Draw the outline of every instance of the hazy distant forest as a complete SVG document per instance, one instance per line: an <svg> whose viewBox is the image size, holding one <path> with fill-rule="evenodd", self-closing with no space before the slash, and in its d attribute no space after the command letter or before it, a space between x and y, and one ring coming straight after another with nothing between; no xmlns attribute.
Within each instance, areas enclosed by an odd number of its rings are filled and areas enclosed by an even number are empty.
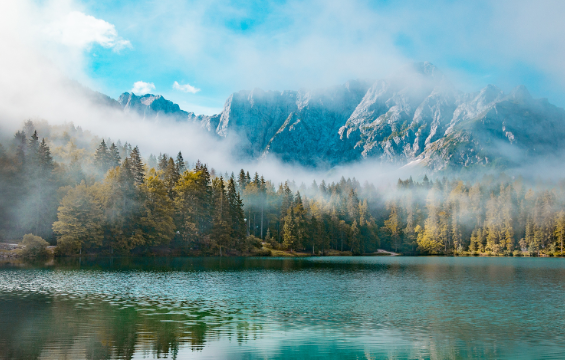
<svg viewBox="0 0 565 360"><path fill-rule="evenodd" d="M519 178L485 176L474 182L451 179L398 180L396 184L382 187L343 178L337 183L316 182L298 185L293 182L273 183L268 178L269 174L251 174L245 170L228 174L215 171L189 154L190 161L186 161L181 153L152 155L144 160L137 146L100 139L72 125L50 126L43 122L28 122L14 136L0 144L0 241L16 242L29 232L57 245L56 253L62 255L89 254L141 254L215 255L264 254L264 248L328 255L334 251L349 251L354 255L371 253L383 249L408 254L472 254L550 256L562 256L565 233L565 182L529 184Z"/></svg>

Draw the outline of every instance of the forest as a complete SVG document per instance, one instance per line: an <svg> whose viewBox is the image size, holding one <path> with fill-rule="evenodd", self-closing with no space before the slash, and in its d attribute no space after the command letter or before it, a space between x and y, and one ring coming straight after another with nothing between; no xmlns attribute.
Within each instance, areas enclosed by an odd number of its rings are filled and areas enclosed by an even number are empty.
<svg viewBox="0 0 565 360"><path fill-rule="evenodd" d="M448 255L562 256L565 233L565 182L531 181L505 175L485 175L475 180L461 179L453 176L431 179L426 176L417 181L410 178L391 184L374 184L343 177L337 182L314 181L309 185L288 181L275 183L268 179L268 174L251 174L243 169L235 173L216 171L194 158L193 162L185 160L182 153L142 156L139 147L99 138L72 125L51 126L43 122L27 121L22 129L0 145L0 242L19 242L26 233L36 235L57 246L55 252L59 255L95 254L138 255L267 255L269 249L317 255L329 255L347 252L353 255L370 254L383 249L407 255L443 254Z"/></svg>

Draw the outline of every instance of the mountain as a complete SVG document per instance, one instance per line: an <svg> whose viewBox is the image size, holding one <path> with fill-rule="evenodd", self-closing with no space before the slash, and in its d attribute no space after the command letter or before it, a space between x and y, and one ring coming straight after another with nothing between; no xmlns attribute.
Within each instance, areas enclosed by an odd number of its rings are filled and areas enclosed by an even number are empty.
<svg viewBox="0 0 565 360"><path fill-rule="evenodd" d="M132 93L125 92L119 97L118 102L121 105L125 112L134 112L145 118L149 117L153 119L158 119L164 117L167 119L173 119L177 121L186 121L188 118L188 113L180 109L178 105L164 98L160 95L155 95L149 94L138 96Z"/></svg>
<svg viewBox="0 0 565 360"><path fill-rule="evenodd" d="M475 93L464 93L454 88L442 72L430 63L421 63L408 67L391 77L375 81L358 80L325 89L290 91L265 91L258 89L233 93L227 100L221 113L213 116L196 115L182 110L175 104L160 96L123 93L118 101L125 111L134 111L147 118L162 119L167 118L195 123L222 138L235 138L239 143L240 156L255 159L273 155L287 162L313 167L329 167L369 158L401 166L429 168L434 171L466 168L476 166L514 167L536 158L560 154L565 148L565 110L550 104L544 99L533 99L525 87L519 86L507 95L492 84Z"/></svg>

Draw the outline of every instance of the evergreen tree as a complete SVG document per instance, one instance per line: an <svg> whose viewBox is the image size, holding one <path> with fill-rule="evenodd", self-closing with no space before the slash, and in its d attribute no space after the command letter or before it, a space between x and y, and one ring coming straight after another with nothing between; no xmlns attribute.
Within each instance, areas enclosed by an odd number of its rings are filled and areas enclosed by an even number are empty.
<svg viewBox="0 0 565 360"><path fill-rule="evenodd" d="M51 155L50 150L44 139L43 139L39 146L38 153L38 159L40 168L43 173L43 176L46 176L50 174L54 167L53 159Z"/></svg>
<svg viewBox="0 0 565 360"><path fill-rule="evenodd" d="M220 252L220 256L222 256L222 248L231 248L232 232L233 225L231 223L232 219L230 215L230 205L227 198L224 185L223 177L219 177L212 180L212 186L213 202L212 204L213 210L211 236L219 247Z"/></svg>
<svg viewBox="0 0 565 360"><path fill-rule="evenodd" d="M94 158L94 162L98 170L103 174L104 174L109 170L110 166L110 156L105 140L102 140L101 144L100 144L95 153Z"/></svg>
<svg viewBox="0 0 565 360"><path fill-rule="evenodd" d="M388 209L390 213L389 217L384 223L385 228L389 234L391 240L391 244L397 253L398 252L398 248L400 244L400 231L401 227L400 220L396 203L393 201L391 201L388 206Z"/></svg>
<svg viewBox="0 0 565 360"><path fill-rule="evenodd" d="M40 145L39 140L37 133L37 131L34 131L34 132L30 139L28 148L28 156L30 161L28 162L33 166L37 166L37 165L39 161L39 149Z"/></svg>
<svg viewBox="0 0 565 360"><path fill-rule="evenodd" d="M348 196L347 203L347 210L349 217L351 221L359 219L359 200L356 193L353 189L350 189Z"/></svg>
<svg viewBox="0 0 565 360"><path fill-rule="evenodd" d="M139 148L136 146L130 153L130 162L131 169L136 186L137 185L143 184L145 176L145 168L140 155Z"/></svg>
<svg viewBox="0 0 565 360"><path fill-rule="evenodd" d="M158 169L158 166L157 159L154 154L150 154L147 161L147 165L149 169Z"/></svg>
<svg viewBox="0 0 565 360"><path fill-rule="evenodd" d="M228 181L227 194L227 198L229 209L229 214L231 226L231 232L232 242L236 248L241 248L246 235L246 229L245 225L244 216L243 204L238 192L236 191L235 182L233 178Z"/></svg>
<svg viewBox="0 0 565 360"><path fill-rule="evenodd" d="M283 236L283 244L284 248L292 251L295 244L297 240L295 225L294 218L294 211L293 207L289 207L288 212L287 210L287 215L284 219Z"/></svg>
<svg viewBox="0 0 565 360"><path fill-rule="evenodd" d="M121 163L121 159L118 147L117 147L113 142L108 151L109 163L110 168L114 168L120 165Z"/></svg>
<svg viewBox="0 0 565 360"><path fill-rule="evenodd" d="M173 201L175 197L175 188L180 178L180 174L177 165L172 158L169 158L169 162L163 174L163 179L169 198Z"/></svg>
<svg viewBox="0 0 565 360"><path fill-rule="evenodd" d="M350 241L349 239L351 251L355 255L360 255L361 253L360 240L359 235L360 237L360 233L358 225L357 220L354 220L351 226L350 235Z"/></svg>
<svg viewBox="0 0 565 360"><path fill-rule="evenodd" d="M177 173L178 171L179 175L183 173L187 170L186 168L186 164L183 158L181 151L179 151L178 155L177 153L176 163Z"/></svg>
<svg viewBox="0 0 565 360"><path fill-rule="evenodd" d="M158 158L158 170L162 171L164 172L168 165L169 161L169 157L166 153L164 154L160 154Z"/></svg>
<svg viewBox="0 0 565 360"><path fill-rule="evenodd" d="M174 236L175 230L175 225L173 220L174 210L172 201L169 196L165 184L156 173L153 168L149 173L148 180L141 185L141 192L143 193L144 207L143 216L139 219L145 242L145 246L167 245Z"/></svg>
<svg viewBox="0 0 565 360"><path fill-rule="evenodd" d="M103 237L103 231L102 227L103 217L102 203L98 198L96 194L96 188L88 187L84 181L69 191L66 196L62 199L58 214L58 220L53 224L53 228L59 237L57 243L60 251L69 254L80 252L84 247L85 249L102 245Z"/></svg>

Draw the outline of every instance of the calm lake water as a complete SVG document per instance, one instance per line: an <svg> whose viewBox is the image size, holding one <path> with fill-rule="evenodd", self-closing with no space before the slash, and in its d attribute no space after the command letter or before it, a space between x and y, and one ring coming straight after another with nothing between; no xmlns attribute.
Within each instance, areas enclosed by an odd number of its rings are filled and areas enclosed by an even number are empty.
<svg viewBox="0 0 565 360"><path fill-rule="evenodd" d="M291 259L259 258L71 259L44 266L26 266L0 265L0 359L105 359L109 358L246 359L342 359L463 359L467 358L524 359L565 358L565 259L543 258L366 257Z"/></svg>

